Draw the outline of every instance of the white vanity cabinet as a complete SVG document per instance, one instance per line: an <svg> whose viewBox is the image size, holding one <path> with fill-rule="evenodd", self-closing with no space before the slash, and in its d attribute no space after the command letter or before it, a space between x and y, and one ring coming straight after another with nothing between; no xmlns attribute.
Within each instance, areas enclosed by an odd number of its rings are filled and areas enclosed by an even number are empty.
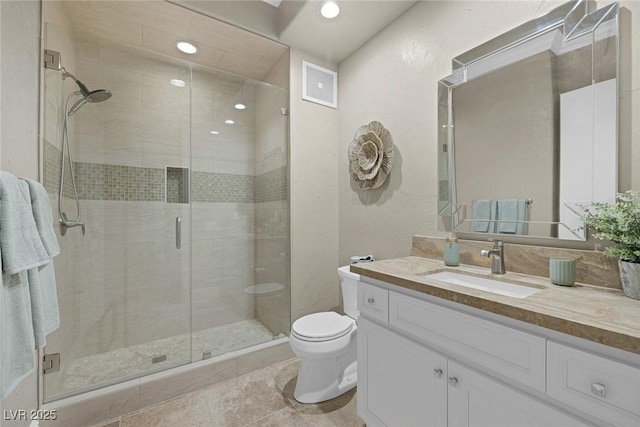
<svg viewBox="0 0 640 427"><path fill-rule="evenodd" d="M492 427L539 427L545 426L562 427L585 426L590 425L570 416L551 406L531 397L525 393L504 384L450 359L448 363L448 424L433 424L434 427L446 426L465 427L479 426Z"/></svg>
<svg viewBox="0 0 640 427"><path fill-rule="evenodd" d="M358 412L368 427L383 426L419 427L447 425L447 358L398 334L390 331L360 316L358 323L358 395L357 400Z"/></svg>
<svg viewBox="0 0 640 427"><path fill-rule="evenodd" d="M640 426L640 369L606 358L551 341L548 344L547 393L556 399L573 407L578 408L596 417L600 417L610 421L614 426Z"/></svg>
<svg viewBox="0 0 640 427"><path fill-rule="evenodd" d="M507 427L540 426L567 427L592 425L532 395L546 393L546 338L493 322L465 313L391 290L361 282L359 286L358 355L358 413L368 426L411 427L460 427L465 426Z"/></svg>

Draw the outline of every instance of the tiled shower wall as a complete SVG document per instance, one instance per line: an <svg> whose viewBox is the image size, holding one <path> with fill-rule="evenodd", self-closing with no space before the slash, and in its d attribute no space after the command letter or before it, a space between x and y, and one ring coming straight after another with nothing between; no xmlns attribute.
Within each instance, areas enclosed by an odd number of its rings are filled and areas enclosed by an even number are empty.
<svg viewBox="0 0 640 427"><path fill-rule="evenodd" d="M192 83L186 65L143 55L124 46L50 25L48 32L76 42L59 48L66 58L75 56L74 63L64 61L89 88L107 88L114 96L101 104L87 104L73 116L70 131L78 189L87 233L83 237L78 229L72 229L61 241L69 243L74 265L57 269L66 299L61 304L73 319L66 324L73 325L63 348L68 357L80 357L179 334L199 330L256 317L255 297L242 291L255 283L264 263L257 255L264 253L257 230L266 227L256 221L264 217L264 204L276 205L266 211L287 211L286 161L275 168L259 171L256 138L256 84L225 74L195 69ZM166 203L166 168L190 168L191 204ZM44 142L45 185L51 194L57 193L60 146L54 134ZM277 266L269 267L274 281L288 282L288 253L282 235L277 250ZM175 246L175 217L182 217L182 249ZM249 107L241 112L233 110L231 101L240 97ZM288 332L289 317L278 312L284 319L273 332ZM176 88L167 84L172 77L186 81L187 88ZM286 147L286 133L281 133L278 145ZM65 195L70 196L69 178L65 178ZM233 126L223 124L228 117L236 120ZM276 104L287 101L282 94ZM189 83L194 87L189 97Z"/></svg>

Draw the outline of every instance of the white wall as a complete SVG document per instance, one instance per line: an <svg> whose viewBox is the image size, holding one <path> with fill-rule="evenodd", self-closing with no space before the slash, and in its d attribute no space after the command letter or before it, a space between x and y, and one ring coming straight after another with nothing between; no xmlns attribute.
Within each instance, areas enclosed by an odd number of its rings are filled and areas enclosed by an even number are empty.
<svg viewBox="0 0 640 427"><path fill-rule="evenodd" d="M40 3L35 1L2 1L1 52L4 59L2 66L2 124L1 128L2 154L2 170L9 171L17 175L34 179L38 179L38 115L39 83Z"/></svg>
<svg viewBox="0 0 640 427"><path fill-rule="evenodd" d="M306 101L301 100L302 82L302 59L332 70L338 69L335 64L329 64L293 48L291 57L290 114L290 186L291 208L291 275L292 321L306 314L336 308L339 303L339 290L337 274L338 260L338 172L337 151L338 131L337 122L338 112L334 109Z"/></svg>
<svg viewBox="0 0 640 427"><path fill-rule="evenodd" d="M38 179L38 158L39 82L40 2L32 1L0 1L0 55L2 59L0 77L0 169L7 171L19 176ZM0 412L22 409L28 411L37 407L37 376L35 371L23 381L14 392L0 402ZM1 425L9 427L27 425L28 421L3 421ZM5 341L0 336L0 343Z"/></svg>
<svg viewBox="0 0 640 427"><path fill-rule="evenodd" d="M640 189L640 2L635 0L620 2L621 12L621 26L622 30L620 42L621 77L619 87L620 92L619 147L619 190Z"/></svg>

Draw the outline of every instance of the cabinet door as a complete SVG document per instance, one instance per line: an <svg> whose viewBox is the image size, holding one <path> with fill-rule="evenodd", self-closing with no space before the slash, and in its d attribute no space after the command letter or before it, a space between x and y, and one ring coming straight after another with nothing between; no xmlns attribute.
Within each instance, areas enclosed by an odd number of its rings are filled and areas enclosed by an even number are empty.
<svg viewBox="0 0 640 427"><path fill-rule="evenodd" d="M563 427L586 426L590 425L541 402L523 393L449 360L448 365L448 413L449 427L527 427L531 426L542 427L552 426Z"/></svg>
<svg viewBox="0 0 640 427"><path fill-rule="evenodd" d="M446 358L420 345L360 317L358 321L358 413L368 426L442 427L447 425L446 395L447 391Z"/></svg>

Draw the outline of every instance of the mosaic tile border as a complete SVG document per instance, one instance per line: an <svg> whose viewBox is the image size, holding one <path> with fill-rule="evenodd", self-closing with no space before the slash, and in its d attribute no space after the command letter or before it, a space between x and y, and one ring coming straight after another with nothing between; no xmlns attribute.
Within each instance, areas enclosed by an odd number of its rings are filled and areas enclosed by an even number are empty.
<svg viewBox="0 0 640 427"><path fill-rule="evenodd" d="M243 175L225 174L193 171L191 178L191 194L193 202L233 203L254 203L254 189L255 177L250 175Z"/></svg>
<svg viewBox="0 0 640 427"><path fill-rule="evenodd" d="M86 200L148 201L165 201L165 169L148 168L103 164L74 162L79 198Z"/></svg>
<svg viewBox="0 0 640 427"><path fill-rule="evenodd" d="M57 149L54 145L44 140L43 152L44 170L44 188L50 193L58 195L60 178L61 151ZM67 166L65 169L65 173L63 195L67 197L73 197L73 190L71 182L71 169Z"/></svg>
<svg viewBox="0 0 640 427"><path fill-rule="evenodd" d="M165 176L165 169L78 162L74 162L74 170L76 177L79 198L85 200L150 201L167 201L172 204L187 200L184 192L186 187L179 184L184 177L178 176L179 172L169 168L169 175ZM227 174L195 171L191 172L191 197L194 202L217 203L258 203L288 200L288 190L287 167L282 167L256 176L248 175ZM61 152L53 145L45 141L44 146L44 184L47 191L54 194L58 193ZM64 196L73 197L70 168L66 168L65 175Z"/></svg>
<svg viewBox="0 0 640 427"><path fill-rule="evenodd" d="M287 200L288 196L288 189L287 168L283 167L266 173L256 176L255 181L255 202L257 203L275 201Z"/></svg>

